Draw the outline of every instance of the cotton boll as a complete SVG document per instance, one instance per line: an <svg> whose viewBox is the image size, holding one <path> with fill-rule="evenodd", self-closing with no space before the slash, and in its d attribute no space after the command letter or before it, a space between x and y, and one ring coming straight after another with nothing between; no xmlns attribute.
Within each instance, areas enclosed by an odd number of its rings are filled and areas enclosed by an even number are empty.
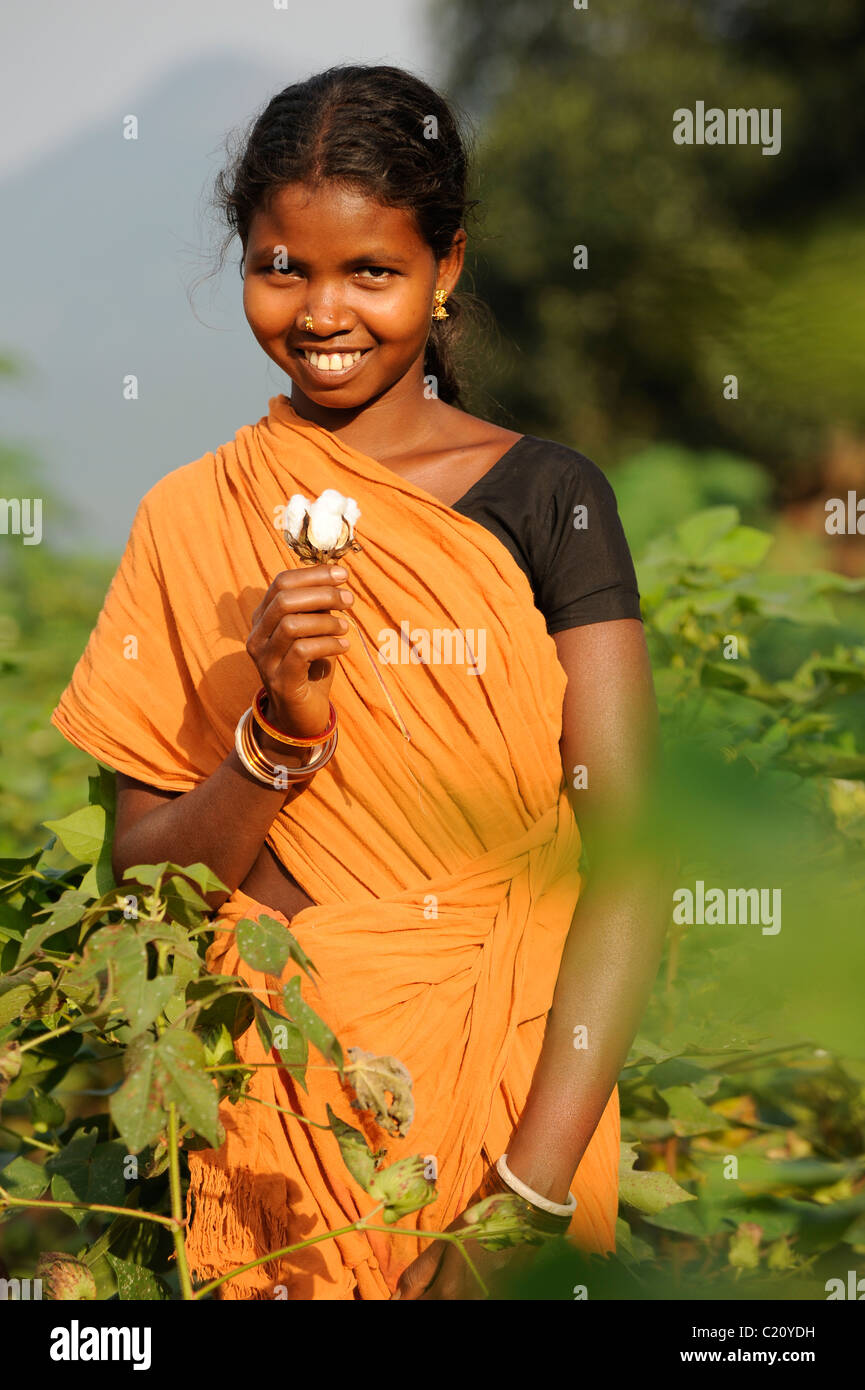
<svg viewBox="0 0 865 1390"><path fill-rule="evenodd" d="M329 550L337 547L344 525L341 513L335 513L326 505L322 508L320 497L310 508L307 538L310 544L319 550Z"/></svg>
<svg viewBox="0 0 865 1390"><path fill-rule="evenodd" d="M293 494L290 498L286 507L284 516L285 522L285 530L292 539L297 539L300 534L305 516L310 509L310 504L307 498L301 494Z"/></svg>
<svg viewBox="0 0 865 1390"><path fill-rule="evenodd" d="M338 515L342 516L344 506L346 499L335 489L328 488L323 491L318 498L315 505L319 508L322 513L326 511L334 515Z"/></svg>
<svg viewBox="0 0 865 1390"><path fill-rule="evenodd" d="M361 513L355 500L351 498L346 498L343 510L343 516L349 527L350 534L353 538L355 527L360 517Z"/></svg>

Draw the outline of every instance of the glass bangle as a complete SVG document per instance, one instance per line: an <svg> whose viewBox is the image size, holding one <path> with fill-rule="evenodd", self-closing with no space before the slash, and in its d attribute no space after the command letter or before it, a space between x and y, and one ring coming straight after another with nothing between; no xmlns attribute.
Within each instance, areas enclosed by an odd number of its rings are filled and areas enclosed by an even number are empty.
<svg viewBox="0 0 865 1390"><path fill-rule="evenodd" d="M262 730L277 742L290 746L305 747L311 748L320 745L332 736L337 727L337 713L333 703L329 701L329 724L322 733L311 737L295 737L286 735L269 721L264 711L264 706L267 699L267 693L264 686L261 686L255 696L252 707L253 718Z"/></svg>
<svg viewBox="0 0 865 1390"><path fill-rule="evenodd" d="M336 728L329 739L320 741L311 748L312 760L300 768L292 768L271 763L255 741L252 722L253 710L251 706L239 719L235 733L235 748L239 759L247 772L262 784L279 790L278 783L300 780L323 767L329 762L337 746L338 734Z"/></svg>

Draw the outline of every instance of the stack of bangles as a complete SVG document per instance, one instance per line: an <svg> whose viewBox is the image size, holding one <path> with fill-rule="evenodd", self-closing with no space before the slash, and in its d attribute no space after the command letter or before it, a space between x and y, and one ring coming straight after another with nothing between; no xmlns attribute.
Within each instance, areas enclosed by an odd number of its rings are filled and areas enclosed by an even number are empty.
<svg viewBox="0 0 865 1390"><path fill-rule="evenodd" d="M563 1235L567 1233L573 1213L578 1205L573 1193L568 1192L568 1203L562 1204L553 1202L532 1190L511 1172L507 1165L507 1155L503 1154L494 1167L489 1169L477 1191L477 1202L498 1193L521 1197L526 1204L529 1223L536 1232L545 1236Z"/></svg>
<svg viewBox="0 0 865 1390"><path fill-rule="evenodd" d="M302 779L326 765L335 753L338 737L336 711L331 701L329 705L330 716L328 727L321 733L312 737L296 737L285 734L267 719L267 693L263 685L258 691L252 704L239 719L235 734L235 746L238 757L248 773L261 783L275 789L282 789L291 781ZM300 768L274 764L265 756L255 736L255 725L276 742L298 753L308 750L310 760Z"/></svg>

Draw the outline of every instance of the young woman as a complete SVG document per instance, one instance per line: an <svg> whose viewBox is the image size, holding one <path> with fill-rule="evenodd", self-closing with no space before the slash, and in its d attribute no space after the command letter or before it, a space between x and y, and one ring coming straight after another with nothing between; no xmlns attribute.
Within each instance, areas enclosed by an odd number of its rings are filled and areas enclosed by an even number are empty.
<svg viewBox="0 0 865 1390"><path fill-rule="evenodd" d="M266 912L289 926L319 970L317 991L302 977L303 996L348 1046L398 1058L412 1075L415 1117L407 1138L391 1135L354 1107L332 1069L309 1067L306 1092L265 1053L254 1027L237 1043L241 1059L259 1063L249 1102L222 1105L225 1144L191 1154L189 1251L199 1277L214 1278L269 1251L348 1224L370 1209L370 1199L347 1172L325 1118L327 1102L391 1160L420 1152L436 1174L438 1200L400 1222L400 1234L355 1231L253 1269L222 1286L223 1298L476 1298L459 1252L422 1232L456 1227L480 1191L520 1189L538 1220L590 1251L614 1249L619 1141L617 1081L657 966L664 917L653 867L639 847L654 747L654 701L634 573L611 488L595 464L565 445L499 427L463 411L451 356L465 248L466 153L452 109L425 83L395 67L340 66L289 87L270 100L220 187L230 232L241 240L244 310L256 340L294 386L231 442L163 478L144 497L97 626L52 719L66 737L118 772L114 874L146 861L206 862L231 890L209 897L218 918L210 969L243 975L267 1001L280 983L245 966L233 940L236 921ZM329 488L358 504L358 550L333 563L305 564L283 538L284 505L297 492L312 500ZM250 724L258 755L235 736L261 687L266 724ZM473 1249L478 1269L488 1274L515 1256ZM592 871L581 895L581 833ZM268 781L267 765L287 767L288 785Z"/></svg>

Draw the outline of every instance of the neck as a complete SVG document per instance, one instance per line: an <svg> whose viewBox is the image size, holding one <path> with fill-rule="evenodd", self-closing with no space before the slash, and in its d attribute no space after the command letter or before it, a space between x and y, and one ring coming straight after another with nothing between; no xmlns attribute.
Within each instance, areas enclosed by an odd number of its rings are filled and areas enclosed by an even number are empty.
<svg viewBox="0 0 865 1390"><path fill-rule="evenodd" d="M444 413L452 409L434 397L425 396L421 363L417 363L413 369L385 391L358 407L343 409L329 407L309 399L295 383L290 401L297 415L339 436L345 443L380 461L420 449L440 431Z"/></svg>

